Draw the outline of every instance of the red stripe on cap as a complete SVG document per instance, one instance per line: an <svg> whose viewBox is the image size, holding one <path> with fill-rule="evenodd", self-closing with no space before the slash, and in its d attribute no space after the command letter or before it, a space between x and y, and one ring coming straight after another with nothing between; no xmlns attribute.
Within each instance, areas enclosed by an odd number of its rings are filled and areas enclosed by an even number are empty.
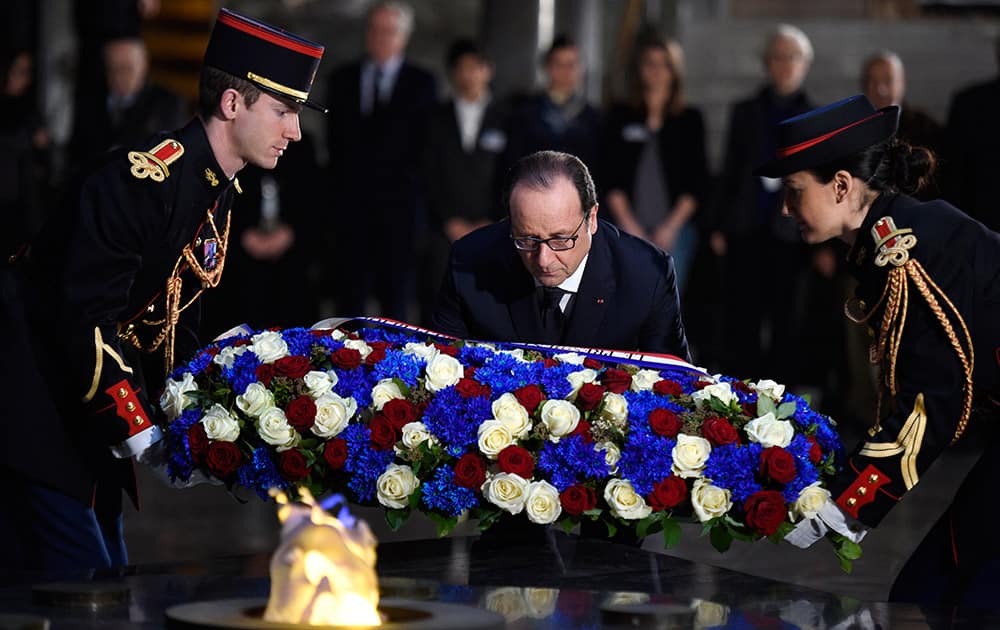
<svg viewBox="0 0 1000 630"><path fill-rule="evenodd" d="M217 20L224 24L258 38L296 52L320 59L325 48L311 46L284 36L279 33L271 31L241 20L232 14L220 13Z"/></svg>
<svg viewBox="0 0 1000 630"><path fill-rule="evenodd" d="M782 158L795 154L816 145L837 135L847 130L884 114L884 112L877 112L877 113L825 134L793 146L781 148L777 149L776 153L777 157Z"/></svg>

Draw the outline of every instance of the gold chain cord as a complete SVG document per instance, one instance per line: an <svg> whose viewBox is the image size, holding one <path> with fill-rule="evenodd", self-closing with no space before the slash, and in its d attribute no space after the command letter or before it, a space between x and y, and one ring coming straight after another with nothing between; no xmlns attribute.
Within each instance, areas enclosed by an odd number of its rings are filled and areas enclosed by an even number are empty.
<svg viewBox="0 0 1000 630"><path fill-rule="evenodd" d="M881 323L878 338L872 345L870 353L870 362L880 366L879 381L876 404L876 421L871 430L873 434L879 432L883 390L887 387L893 399L897 393L896 366L908 310L908 279L912 281L943 329L962 366L964 375L962 412L951 443L957 442L965 432L971 412L973 393L973 383L974 351L970 334L963 318L949 298L930 277L920 263L912 259L901 266L890 269L884 290L877 304L862 318L850 318L858 324L865 324L884 301L886 305ZM946 304L954 318L960 324L966 347L962 345L948 316L937 299L936 294Z"/></svg>
<svg viewBox="0 0 1000 630"><path fill-rule="evenodd" d="M217 264L212 270L206 270L197 259L190 243L186 244L176 262L173 271L166 281L165 292L165 319L154 321L143 321L144 324L162 326L155 337L149 344L143 344L131 328L122 333L124 339L143 352L152 352L165 343L164 355L165 369L168 373L174 368L174 348L176 328L181 313L191 306L207 288L215 288L221 279L227 251L231 220L231 213L227 213L226 223L223 231L220 235L214 221L214 211L210 210L208 214L208 222L218 245ZM185 304L181 305L183 282L182 273L189 268L201 282L201 287Z"/></svg>

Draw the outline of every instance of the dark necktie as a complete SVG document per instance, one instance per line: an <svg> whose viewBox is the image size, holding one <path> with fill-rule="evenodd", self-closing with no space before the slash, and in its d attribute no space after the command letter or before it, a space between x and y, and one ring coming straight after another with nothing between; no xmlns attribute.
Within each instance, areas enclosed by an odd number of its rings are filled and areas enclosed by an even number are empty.
<svg viewBox="0 0 1000 630"><path fill-rule="evenodd" d="M383 105L380 96L380 86L382 81L383 73L382 69L376 66L373 73L370 106L370 115L376 115L382 109Z"/></svg>
<svg viewBox="0 0 1000 630"><path fill-rule="evenodd" d="M543 342L549 344L556 344L561 343L565 319L559 304L566 292L557 287L540 286L539 291L539 297Z"/></svg>

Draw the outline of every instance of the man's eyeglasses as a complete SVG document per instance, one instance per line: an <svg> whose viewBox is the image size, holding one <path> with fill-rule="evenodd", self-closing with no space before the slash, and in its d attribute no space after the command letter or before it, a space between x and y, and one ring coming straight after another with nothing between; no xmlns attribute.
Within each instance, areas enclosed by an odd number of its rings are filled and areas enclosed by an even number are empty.
<svg viewBox="0 0 1000 630"><path fill-rule="evenodd" d="M547 245L552 251L564 251L572 249L580 235L578 233L584 223L589 217L589 212L583 218L571 236L561 236L542 239L535 237L515 237L511 234L511 239L516 249L523 251L538 251L543 244Z"/></svg>

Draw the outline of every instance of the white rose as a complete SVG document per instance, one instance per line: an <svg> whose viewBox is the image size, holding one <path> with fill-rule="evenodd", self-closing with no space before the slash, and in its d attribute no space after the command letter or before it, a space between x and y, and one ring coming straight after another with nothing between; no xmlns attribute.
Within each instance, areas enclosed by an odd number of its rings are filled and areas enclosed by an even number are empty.
<svg viewBox="0 0 1000 630"><path fill-rule="evenodd" d="M581 415L579 409L568 401L556 399L550 399L543 404L541 412L541 421L548 429L552 442L558 442L560 438L573 432L579 424Z"/></svg>
<svg viewBox="0 0 1000 630"><path fill-rule="evenodd" d="M634 391L651 391L654 384L662 379L659 372L655 370L643 369L633 375L630 388Z"/></svg>
<svg viewBox="0 0 1000 630"><path fill-rule="evenodd" d="M254 335L251 339L251 343L250 348L257 356L262 363L270 363L275 361L288 355L288 346L279 333L274 331L267 331Z"/></svg>
<svg viewBox="0 0 1000 630"><path fill-rule="evenodd" d="M478 446L480 451L491 459L496 459L497 455L505 448L513 443L513 437L507 426L499 420L486 420L479 425L478 430Z"/></svg>
<svg viewBox="0 0 1000 630"><path fill-rule="evenodd" d="M626 520L639 520L649 516L652 510L641 496L636 493L630 481L622 479L612 479L604 489L604 499L610 507L612 514Z"/></svg>
<svg viewBox="0 0 1000 630"><path fill-rule="evenodd" d="M360 353L362 361L372 352L372 348L366 344L363 340L357 339L348 339L344 341L344 346L347 348L351 348L356 350Z"/></svg>
<svg viewBox="0 0 1000 630"><path fill-rule="evenodd" d="M425 383L428 390L432 392L436 392L448 387L456 384L464 376L464 368L458 360L448 355L440 354L429 361L426 367L426 378Z"/></svg>
<svg viewBox="0 0 1000 630"><path fill-rule="evenodd" d="M728 512L732 505L730 491L713 485L710 480L703 478L695 479L691 493L691 501L696 515L702 523L714 518L722 516Z"/></svg>
<svg viewBox="0 0 1000 630"><path fill-rule="evenodd" d="M373 388L371 394L373 405L376 410L381 411L387 402L392 400L405 398L397 383L392 379L381 379Z"/></svg>
<svg viewBox="0 0 1000 630"><path fill-rule="evenodd" d="M284 411L277 407L271 407L263 412L258 421L257 430L263 440L269 444L279 447L278 450L286 450L294 446L298 441L298 433L288 423Z"/></svg>
<svg viewBox="0 0 1000 630"><path fill-rule="evenodd" d="M347 334L339 329L335 329L330 334L331 338L336 340L341 341L347 338Z"/></svg>
<svg viewBox="0 0 1000 630"><path fill-rule="evenodd" d="M519 348L514 349L502 351L502 353L510 356L521 362L525 362L524 354L524 350Z"/></svg>
<svg viewBox="0 0 1000 630"><path fill-rule="evenodd" d="M525 616L527 612L527 605L522 593L522 589L518 587L500 587L489 589L485 597L484 607L488 610L502 615L508 624L515 622Z"/></svg>
<svg viewBox="0 0 1000 630"><path fill-rule="evenodd" d="M239 437L240 429L238 422L225 408L218 404L214 404L201 419L207 437L211 440L217 440L229 442L233 442Z"/></svg>
<svg viewBox="0 0 1000 630"><path fill-rule="evenodd" d="M768 396L776 402L780 401L785 391L785 385L781 384L769 379L765 379L754 383L750 384L750 388L758 392L758 395L762 394Z"/></svg>
<svg viewBox="0 0 1000 630"><path fill-rule="evenodd" d="M558 490L545 480L531 483L526 489L525 511L530 521L537 524L548 524L557 520L562 512L561 504Z"/></svg>
<svg viewBox="0 0 1000 630"><path fill-rule="evenodd" d="M787 447L794 436L794 429L790 421L777 420L772 412L755 419L745 425L746 432L750 440L761 444L765 449L772 446Z"/></svg>
<svg viewBox="0 0 1000 630"><path fill-rule="evenodd" d="M820 510L831 497L831 493L824 488L820 487L820 482L814 482L801 490L798 497L791 507L791 511L796 517L807 518L815 518Z"/></svg>
<svg viewBox="0 0 1000 630"><path fill-rule="evenodd" d="M335 372L326 372L314 370L306 373L303 378L303 382L306 388L308 393L312 398L317 399L323 395L331 392L337 381L337 377Z"/></svg>
<svg viewBox="0 0 1000 630"><path fill-rule="evenodd" d="M407 506L409 497L416 489L420 483L409 466L405 465L390 464L377 480L377 496L379 503L386 507L400 509Z"/></svg>
<svg viewBox="0 0 1000 630"><path fill-rule="evenodd" d="M619 447L612 442L603 442L595 445L595 450L604 452L604 458L610 474L616 473L618 469L617 465L621 457L621 452Z"/></svg>
<svg viewBox="0 0 1000 630"><path fill-rule="evenodd" d="M355 414L357 410L357 403L353 397L344 398L331 392L316 399L316 416L310 431L321 438L330 438L339 434L347 427L350 420Z"/></svg>
<svg viewBox="0 0 1000 630"><path fill-rule="evenodd" d="M402 428L402 442L406 448L413 449L417 447L422 443L426 442L430 445L437 441L429 432L425 424L421 422L411 422L406 424Z"/></svg>
<svg viewBox="0 0 1000 630"><path fill-rule="evenodd" d="M238 347L227 347L222 349L212 360L215 364L225 368L231 368L233 365L236 358L240 356L250 348L247 346L242 346Z"/></svg>
<svg viewBox="0 0 1000 630"><path fill-rule="evenodd" d="M671 472L680 477L685 478L700 477L711 452L711 443L703 437L686 435L682 433L677 436L677 442L671 453L673 463Z"/></svg>
<svg viewBox="0 0 1000 630"><path fill-rule="evenodd" d="M180 416L184 409L191 400L186 397L185 393L199 389L191 372L185 372L180 381L172 379L168 379L163 393L160 398L159 403L166 415L169 422Z"/></svg>
<svg viewBox="0 0 1000 630"><path fill-rule="evenodd" d="M511 473L498 473L485 482L482 487L482 492L487 501L512 514L519 514L525 506L526 492L529 482L518 475Z"/></svg>
<svg viewBox="0 0 1000 630"><path fill-rule="evenodd" d="M728 625L728 621L729 607L717 603L696 598L692 600L691 606L695 611L694 628L701 629L724 627Z"/></svg>
<svg viewBox="0 0 1000 630"><path fill-rule="evenodd" d="M253 418L258 418L267 410L275 406L273 393L259 382L254 382L249 384L243 394L236 397L236 406L244 413Z"/></svg>
<svg viewBox="0 0 1000 630"><path fill-rule="evenodd" d="M553 355L553 358L565 364L579 365L583 365L585 358L584 356L573 352L567 352Z"/></svg>
<svg viewBox="0 0 1000 630"><path fill-rule="evenodd" d="M605 393L600 410L601 416L610 420L616 425L620 425L626 421L628 414L628 405L627 401L623 395L614 393Z"/></svg>
<svg viewBox="0 0 1000 630"><path fill-rule="evenodd" d="M705 387L693 393L692 398L698 406L708 404L711 398L716 398L725 405L729 405L733 401L738 399L732 391L729 382L719 382Z"/></svg>
<svg viewBox="0 0 1000 630"><path fill-rule="evenodd" d="M588 368L571 373L566 376L573 389L573 394L577 393L583 384L596 382L597 376L597 371Z"/></svg>
<svg viewBox="0 0 1000 630"><path fill-rule="evenodd" d="M514 437L520 439L526 437L534 426L529 414L524 406L520 404L515 396L511 393L505 393L492 403L491 407L494 417L506 426Z"/></svg>
<svg viewBox="0 0 1000 630"><path fill-rule="evenodd" d="M432 345L428 345L423 343L409 342L404 347L403 354L412 355L424 360L425 363L430 361L440 353L438 349Z"/></svg>
<svg viewBox="0 0 1000 630"><path fill-rule="evenodd" d="M523 594L527 609L528 616L537 619L548 619L555 611L559 593L559 589L545 588L525 588Z"/></svg>

